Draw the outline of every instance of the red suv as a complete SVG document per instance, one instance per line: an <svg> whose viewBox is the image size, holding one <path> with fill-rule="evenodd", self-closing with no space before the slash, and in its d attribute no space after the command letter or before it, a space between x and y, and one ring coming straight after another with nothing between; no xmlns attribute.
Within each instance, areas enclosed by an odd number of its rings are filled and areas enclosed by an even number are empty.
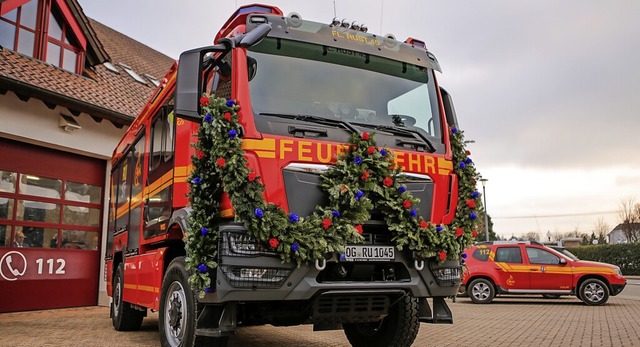
<svg viewBox="0 0 640 347"><path fill-rule="evenodd" d="M573 259L557 251L536 242L521 241L515 242L496 241L478 243L464 251L465 262L461 290L467 293L471 300L475 303L488 304L499 294L541 294L546 297L558 297L562 295L575 295L587 305L601 305L607 302L608 298L619 294L626 285L626 280L619 267L610 264Z"/></svg>

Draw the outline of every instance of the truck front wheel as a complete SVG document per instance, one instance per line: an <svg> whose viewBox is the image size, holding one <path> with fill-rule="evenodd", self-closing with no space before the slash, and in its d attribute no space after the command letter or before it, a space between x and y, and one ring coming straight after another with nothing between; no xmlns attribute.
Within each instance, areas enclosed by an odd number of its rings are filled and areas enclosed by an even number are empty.
<svg viewBox="0 0 640 347"><path fill-rule="evenodd" d="M159 330L162 347L174 347L211 346L222 347L226 346L227 337L217 339L200 336L196 336L197 300L193 291L188 282L189 275L185 268L184 257L178 257L169 264L162 283L161 299L159 309Z"/></svg>
<svg viewBox="0 0 640 347"><path fill-rule="evenodd" d="M353 347L385 347L390 346L403 347L407 347L411 346L417 335L419 329L418 310L418 300L410 296L406 296L390 308L389 314L382 320L378 322L368 323L357 323L343 324L343 328L346 336Z"/></svg>

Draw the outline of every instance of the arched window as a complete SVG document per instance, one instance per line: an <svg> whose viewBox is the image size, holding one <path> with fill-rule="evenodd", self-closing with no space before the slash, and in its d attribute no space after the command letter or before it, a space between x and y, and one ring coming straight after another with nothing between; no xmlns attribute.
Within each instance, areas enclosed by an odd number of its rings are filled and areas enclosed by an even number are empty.
<svg viewBox="0 0 640 347"><path fill-rule="evenodd" d="M84 54L84 46L78 42L87 42L70 11L63 2L56 0L36 0L28 1L8 0L0 3L0 45L5 48L42 60L73 73L81 73Z"/></svg>

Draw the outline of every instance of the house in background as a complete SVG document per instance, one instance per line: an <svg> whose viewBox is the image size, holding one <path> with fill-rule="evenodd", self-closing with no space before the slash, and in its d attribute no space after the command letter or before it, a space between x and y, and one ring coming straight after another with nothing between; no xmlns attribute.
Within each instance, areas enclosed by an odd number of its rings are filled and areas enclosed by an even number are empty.
<svg viewBox="0 0 640 347"><path fill-rule="evenodd" d="M628 243L627 235L624 229L629 227L633 230L640 231L640 223L628 223L626 224L619 224L607 235L608 243L613 244Z"/></svg>
<svg viewBox="0 0 640 347"><path fill-rule="evenodd" d="M0 6L0 312L102 304L108 303L102 259L107 225L105 209L109 194L110 157L121 136L161 82L166 72L175 63L173 59L85 16L77 0L3 0ZM18 248L13 243L23 236L26 247Z"/></svg>

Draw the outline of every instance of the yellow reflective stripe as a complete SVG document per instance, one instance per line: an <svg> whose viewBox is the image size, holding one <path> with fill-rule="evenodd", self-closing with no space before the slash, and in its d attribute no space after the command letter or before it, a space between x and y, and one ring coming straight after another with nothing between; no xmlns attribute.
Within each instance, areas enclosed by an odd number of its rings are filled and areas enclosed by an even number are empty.
<svg viewBox="0 0 640 347"><path fill-rule="evenodd" d="M440 175L448 175L453 169L453 165L452 161L449 161L443 158L439 157L438 160L438 170Z"/></svg>
<svg viewBox="0 0 640 347"><path fill-rule="evenodd" d="M124 284L124 288L127 289L144 291L146 292L159 293L159 287L142 285L128 284Z"/></svg>

